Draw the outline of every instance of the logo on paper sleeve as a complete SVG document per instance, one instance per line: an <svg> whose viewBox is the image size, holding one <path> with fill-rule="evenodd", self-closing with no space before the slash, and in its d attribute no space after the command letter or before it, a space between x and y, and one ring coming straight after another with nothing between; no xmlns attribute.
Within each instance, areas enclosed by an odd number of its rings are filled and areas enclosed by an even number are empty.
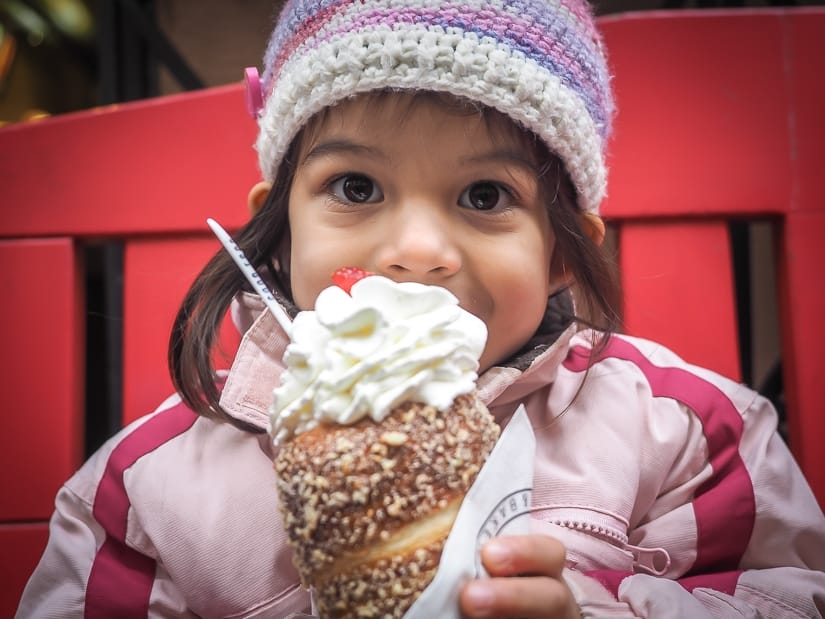
<svg viewBox="0 0 825 619"><path fill-rule="evenodd" d="M480 551L484 544L493 538L502 535L528 533L530 524L523 519L530 513L532 488L524 488L513 492L503 498L499 502L491 511L479 529L476 540L476 576L487 575L481 563Z"/></svg>

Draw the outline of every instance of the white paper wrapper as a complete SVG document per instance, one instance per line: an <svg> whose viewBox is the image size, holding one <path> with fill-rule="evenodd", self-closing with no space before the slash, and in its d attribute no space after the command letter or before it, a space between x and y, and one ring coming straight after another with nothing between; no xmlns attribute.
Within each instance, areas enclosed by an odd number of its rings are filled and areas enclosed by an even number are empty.
<svg viewBox="0 0 825 619"><path fill-rule="evenodd" d="M460 619L458 600L462 585L470 578L487 577L480 561L480 548L491 538L502 535L525 534L530 533L530 509L534 465L535 439L529 419L523 406L519 406L497 443L465 498L444 547L438 569L433 580L405 615L403 619Z"/></svg>

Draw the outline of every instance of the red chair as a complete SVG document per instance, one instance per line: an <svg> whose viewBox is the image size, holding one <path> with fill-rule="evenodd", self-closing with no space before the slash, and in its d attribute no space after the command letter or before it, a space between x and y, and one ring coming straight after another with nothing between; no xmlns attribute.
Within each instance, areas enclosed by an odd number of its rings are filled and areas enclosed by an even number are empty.
<svg viewBox="0 0 825 619"><path fill-rule="evenodd" d="M772 220L777 230L776 254L782 365L790 446L821 504L825 506L825 458L820 442L825 436L825 411L815 378L823 345L821 318L825 315L825 291L819 271L825 263L825 185L822 181L825 95L825 10L821 7L791 9L667 12L620 15L600 20L615 73L618 114L612 146L609 196L602 213L617 229L626 331L663 342L691 361L739 379L736 297L731 261L729 220Z"/></svg>
<svg viewBox="0 0 825 619"><path fill-rule="evenodd" d="M791 446L821 502L825 505L825 457L815 444L825 428L814 393L815 356L822 341L814 321L825 314L825 297L813 271L824 262L825 185L817 181L817 145L825 141L820 111L825 107L825 83L821 79L825 9L803 9L720 12L643 13L603 19L620 109L612 150L610 195L603 212L618 230L627 331L660 339L690 360L735 376L739 375L733 286L726 223L732 217L770 217L777 221L783 362ZM123 244L123 424L154 408L171 391L165 352L169 329L178 302L200 266L220 247L204 223L210 215L232 231L247 219L245 196L258 176L252 145L256 127L246 114L241 87L235 85L5 127L0 132L0 288L7 295L0 314L6 428L0 439L0 542L1 616L10 616L45 544L54 494L83 460L86 296L83 259L90 244L115 241ZM230 333L223 345L230 352L238 341Z"/></svg>

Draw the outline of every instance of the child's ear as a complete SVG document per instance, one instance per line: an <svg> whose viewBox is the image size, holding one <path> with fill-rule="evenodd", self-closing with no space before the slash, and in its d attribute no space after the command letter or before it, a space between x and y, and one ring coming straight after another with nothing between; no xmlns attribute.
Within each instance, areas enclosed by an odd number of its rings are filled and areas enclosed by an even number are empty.
<svg viewBox="0 0 825 619"><path fill-rule="evenodd" d="M248 196L248 208L251 215L254 216L262 207L272 187L272 183L267 181L262 181L255 184L251 189Z"/></svg>
<svg viewBox="0 0 825 619"><path fill-rule="evenodd" d="M582 224L585 231L594 243L599 247L605 239L605 223L601 217L593 213L585 213L583 215Z"/></svg>

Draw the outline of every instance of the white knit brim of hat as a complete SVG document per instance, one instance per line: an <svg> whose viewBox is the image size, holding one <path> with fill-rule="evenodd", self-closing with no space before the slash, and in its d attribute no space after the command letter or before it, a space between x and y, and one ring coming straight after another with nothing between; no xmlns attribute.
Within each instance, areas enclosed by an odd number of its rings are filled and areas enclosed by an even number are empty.
<svg viewBox="0 0 825 619"><path fill-rule="evenodd" d="M259 119L259 134L256 144L261 172L265 179L271 181L292 140L309 119L321 110L356 94L383 89L426 90L450 93L496 109L539 136L563 162L577 192L578 205L585 211L597 212L606 190L606 172L600 134L582 99L556 76L523 54L486 38L481 39L472 33L430 27L395 29L386 27L333 39L315 46L305 45L284 64Z"/></svg>

